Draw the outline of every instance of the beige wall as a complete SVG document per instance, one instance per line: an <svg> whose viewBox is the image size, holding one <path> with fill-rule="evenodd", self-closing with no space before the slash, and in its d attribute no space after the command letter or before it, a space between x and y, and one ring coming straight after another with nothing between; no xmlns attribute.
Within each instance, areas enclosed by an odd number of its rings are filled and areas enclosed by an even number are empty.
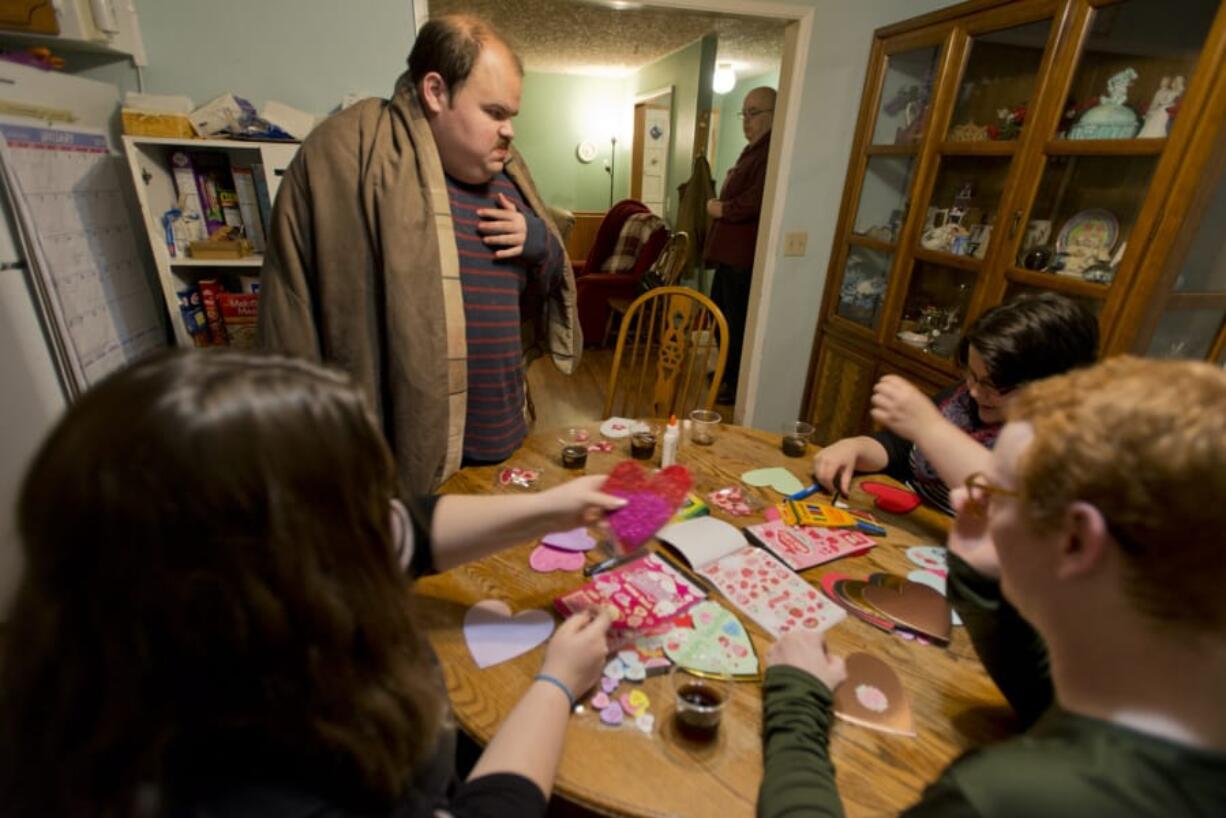
<svg viewBox="0 0 1226 818"><path fill-rule="evenodd" d="M759 243L759 252L767 251L766 265L755 278L750 310L757 304L758 323L746 341L740 405L743 412L740 423L774 431L784 421L798 419L808 365L867 65L873 29L952 4L946 0L814 0L803 4L815 9L799 107L789 112L796 125L788 175L780 179L783 208L773 216L774 226ZM782 233L803 230L809 234L805 257L782 257Z"/></svg>

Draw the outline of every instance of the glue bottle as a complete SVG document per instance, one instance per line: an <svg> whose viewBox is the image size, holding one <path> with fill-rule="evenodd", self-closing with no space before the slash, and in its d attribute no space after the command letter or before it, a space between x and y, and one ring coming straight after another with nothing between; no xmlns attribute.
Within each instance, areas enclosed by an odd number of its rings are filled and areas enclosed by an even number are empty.
<svg viewBox="0 0 1226 818"><path fill-rule="evenodd" d="M662 450L661 467L667 467L676 463L676 456L680 433L678 422L675 415L671 414L663 436L662 445Z"/></svg>

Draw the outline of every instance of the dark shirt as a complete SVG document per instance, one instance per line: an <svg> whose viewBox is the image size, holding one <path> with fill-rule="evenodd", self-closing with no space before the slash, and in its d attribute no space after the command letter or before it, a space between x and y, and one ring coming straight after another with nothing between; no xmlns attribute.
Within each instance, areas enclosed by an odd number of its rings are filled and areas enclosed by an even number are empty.
<svg viewBox="0 0 1226 818"><path fill-rule="evenodd" d="M769 133L756 142L746 147L729 173L720 191L719 199L723 208L721 217L712 223L704 251L704 260L709 266L724 265L741 270L752 270L764 189L770 138Z"/></svg>
<svg viewBox="0 0 1226 818"><path fill-rule="evenodd" d="M1204 817L1226 815L1226 754L1187 747L1100 719L1075 715L1050 706L1053 701L1046 651L1038 636L999 595L999 586L951 555L950 595L987 670L1025 721L1047 711L1024 735L995 746L968 752L952 763L925 791L918 802L902 814L908 818L1028 818L1040 816L1075 816L1079 818ZM765 770L758 801L758 818L835 818L844 815L827 746L833 719L831 691L810 674L795 667L779 666L768 669L763 689Z"/></svg>
<svg viewBox="0 0 1226 818"><path fill-rule="evenodd" d="M925 456L912 442L888 430L884 429L869 435L885 448L888 460L885 472L901 482L911 484L924 501L947 514L953 514L950 498L950 490ZM937 393L933 400L944 417L983 446L993 448L1002 424L985 424L979 418L977 404L962 381Z"/></svg>
<svg viewBox="0 0 1226 818"><path fill-rule="evenodd" d="M289 758L259 735L230 732L175 743L167 754L160 798L164 818L396 818L434 818L435 810L444 810L456 818L530 818L544 815L548 804L543 792L529 778L509 773L490 774L465 782L458 779L455 769L455 732L449 728L442 731L433 756L419 769L405 772L411 783L399 802L390 806L372 803L352 781L352 774L322 760L307 763L298 758ZM408 571L414 577L435 571L429 529L438 497L423 497L407 502L414 535L414 548Z"/></svg>
<svg viewBox="0 0 1226 818"><path fill-rule="evenodd" d="M468 353L468 388L463 455L468 461L499 462L514 453L526 435L523 348L521 336L521 297L528 286L535 285L545 294L561 279L563 263L562 250L541 219L534 215L504 171L485 184L469 185L447 177L447 182L457 246L465 316ZM482 220L476 211L485 208L499 208L497 193L510 199L527 220L527 238L520 258L497 259L494 254L505 247L498 245L486 245L477 227Z"/></svg>

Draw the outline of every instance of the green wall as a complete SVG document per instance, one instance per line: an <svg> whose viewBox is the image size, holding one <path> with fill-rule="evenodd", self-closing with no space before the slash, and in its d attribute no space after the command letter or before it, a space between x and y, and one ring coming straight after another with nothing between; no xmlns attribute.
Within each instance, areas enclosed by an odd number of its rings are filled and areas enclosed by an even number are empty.
<svg viewBox="0 0 1226 818"><path fill-rule="evenodd" d="M610 175L605 169L610 157L610 133L619 127L618 120L630 104L625 80L531 72L525 75L519 115L514 120L516 146L523 155L545 201L552 205L570 210L607 210L610 198ZM624 197L629 163L628 140L619 135L614 201ZM589 163L581 163L576 156L576 146L583 141L590 141L597 149L596 159Z"/></svg>
<svg viewBox="0 0 1226 818"><path fill-rule="evenodd" d="M699 111L712 105L710 78L714 68L717 40L712 34L644 67L623 80L530 72L525 76L520 115L515 119L516 145L523 154L546 202L572 210L605 210L609 205L609 174L604 170L610 156L610 134L617 134L613 202L629 196L634 97L670 88L674 97L670 139L670 164L667 182L667 221L674 222L678 203L677 187L689 178L693 159L693 136ZM591 141L598 149L596 160L584 166L574 155L578 142Z"/></svg>
<svg viewBox="0 0 1226 818"><path fill-rule="evenodd" d="M712 168L717 190L721 187L728 173L747 144L743 133L741 120L738 115L742 108L744 98L752 89L762 86L767 86L778 89L779 83L779 71L777 70L751 77L740 79L728 93L716 97L716 106L720 111L719 133L716 148L716 157Z"/></svg>
<svg viewBox="0 0 1226 818"><path fill-rule="evenodd" d="M716 35L708 35L662 59L643 67L629 79L629 89L632 97L671 86L673 94L670 163L666 185L667 191L667 221L674 223L678 204L677 187L688 179L692 170L693 152L693 136L701 103L705 99L708 107L711 99L710 82L714 68L717 40Z"/></svg>
<svg viewBox="0 0 1226 818"><path fill-rule="evenodd" d="M390 97L396 78L406 69L406 59L414 39L413 2L326 3L319 0L210 0L137 0L137 10L149 61L145 74L145 90L151 93L187 94L199 105L217 95L231 91L250 100L259 109L269 98L321 116L334 110L346 93Z"/></svg>

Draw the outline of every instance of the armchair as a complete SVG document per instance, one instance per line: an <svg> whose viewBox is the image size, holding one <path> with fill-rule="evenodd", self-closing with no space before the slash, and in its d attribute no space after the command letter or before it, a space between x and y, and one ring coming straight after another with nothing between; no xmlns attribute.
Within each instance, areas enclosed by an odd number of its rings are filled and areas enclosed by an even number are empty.
<svg viewBox="0 0 1226 818"><path fill-rule="evenodd" d="M608 299L613 298L634 298L639 281L662 250L669 236L669 230L662 222L641 245L630 269L619 272L600 272L617 248L619 238L630 216L637 214L650 214L650 209L642 203L632 200L623 200L612 207L602 222L586 260L574 264L576 279L578 313L585 345L598 345L603 340L609 314Z"/></svg>

